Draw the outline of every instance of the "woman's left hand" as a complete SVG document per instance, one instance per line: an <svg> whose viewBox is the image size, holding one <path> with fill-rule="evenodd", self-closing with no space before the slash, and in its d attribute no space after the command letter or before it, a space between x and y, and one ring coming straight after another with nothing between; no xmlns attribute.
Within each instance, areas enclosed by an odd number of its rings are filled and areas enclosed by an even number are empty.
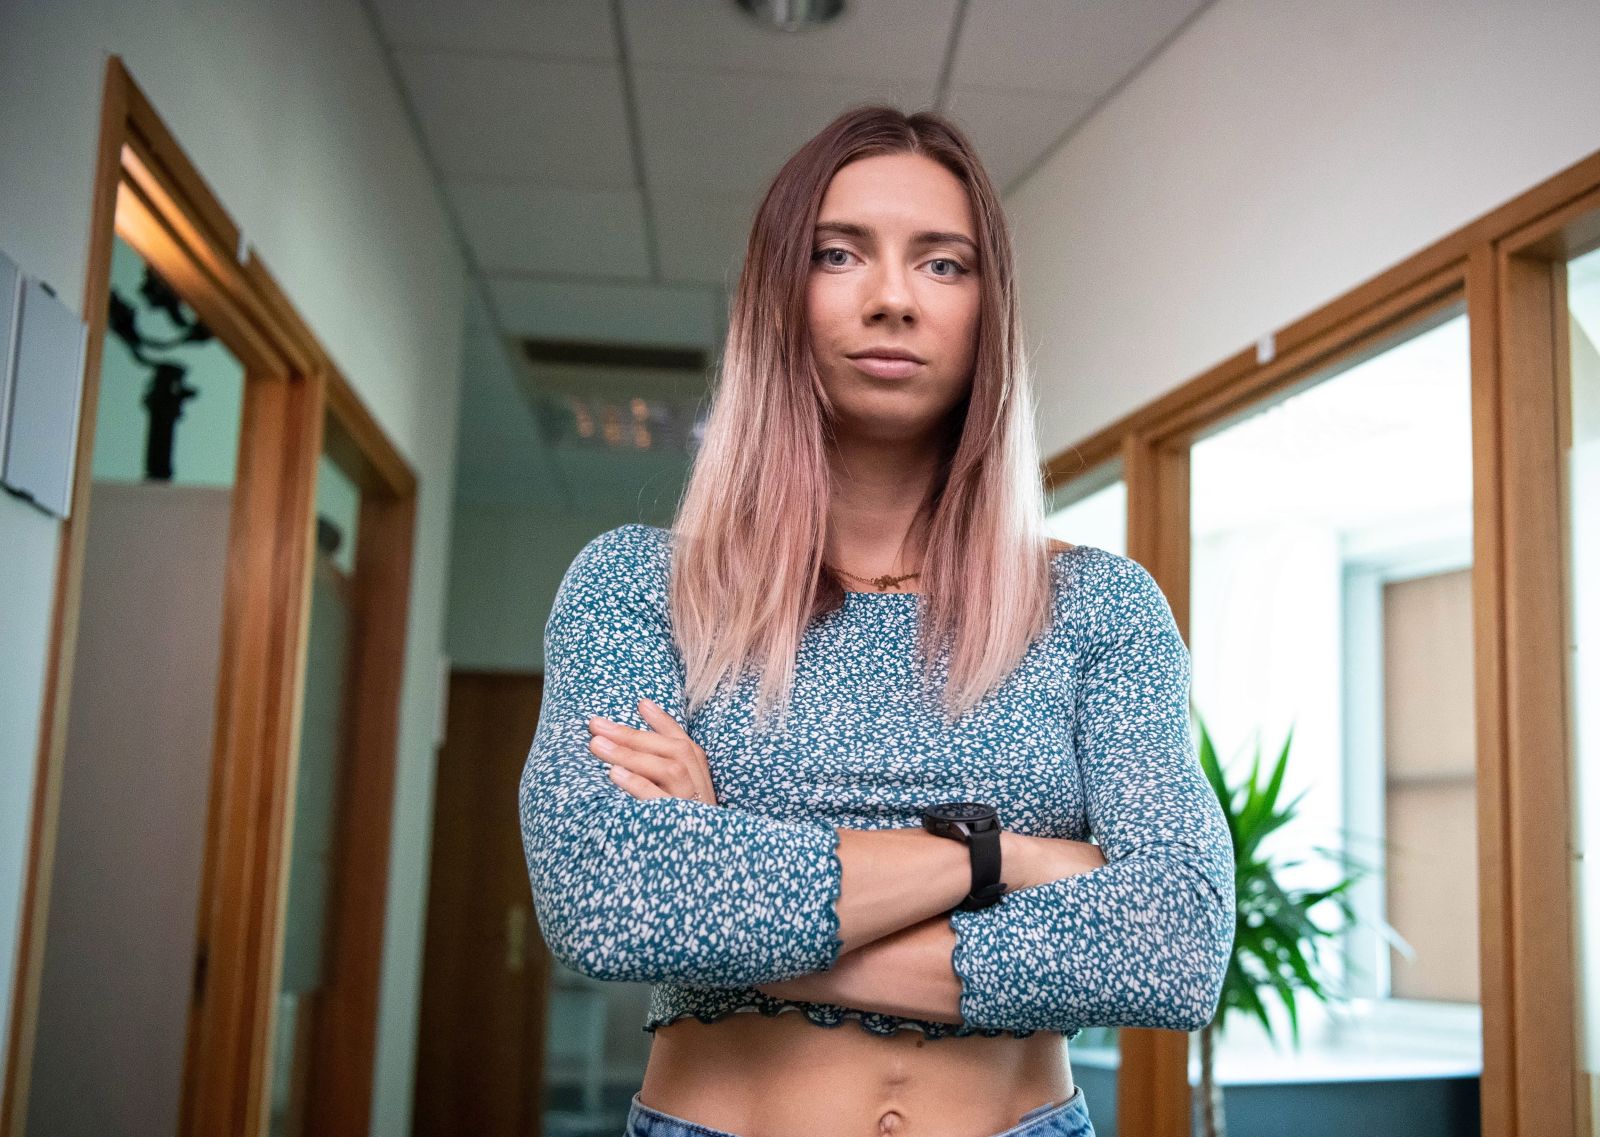
<svg viewBox="0 0 1600 1137"><path fill-rule="evenodd" d="M609 774L612 781L631 795L641 800L669 796L718 804L705 752L672 716L649 698L640 698L638 705L642 716L652 730L640 730L597 716L589 716L590 749L599 759L612 765Z"/></svg>

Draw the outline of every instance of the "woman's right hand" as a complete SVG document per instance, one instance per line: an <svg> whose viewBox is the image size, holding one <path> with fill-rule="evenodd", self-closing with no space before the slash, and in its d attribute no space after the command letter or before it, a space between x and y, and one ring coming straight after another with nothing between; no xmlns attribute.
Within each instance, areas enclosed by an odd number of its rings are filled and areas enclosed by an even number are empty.
<svg viewBox="0 0 1600 1137"><path fill-rule="evenodd" d="M1033 887L1103 867L1106 861L1098 845L1087 841L1033 836L1005 830L1002 834L1002 878L1011 892Z"/></svg>

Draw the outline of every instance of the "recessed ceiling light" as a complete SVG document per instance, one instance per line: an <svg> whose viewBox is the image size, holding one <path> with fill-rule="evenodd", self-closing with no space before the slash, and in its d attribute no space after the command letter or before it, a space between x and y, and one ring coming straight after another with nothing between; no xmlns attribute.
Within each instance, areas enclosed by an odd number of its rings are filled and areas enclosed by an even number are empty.
<svg viewBox="0 0 1600 1137"><path fill-rule="evenodd" d="M735 0L738 7L765 25L786 32L808 31L826 24L839 16L845 7L844 0Z"/></svg>

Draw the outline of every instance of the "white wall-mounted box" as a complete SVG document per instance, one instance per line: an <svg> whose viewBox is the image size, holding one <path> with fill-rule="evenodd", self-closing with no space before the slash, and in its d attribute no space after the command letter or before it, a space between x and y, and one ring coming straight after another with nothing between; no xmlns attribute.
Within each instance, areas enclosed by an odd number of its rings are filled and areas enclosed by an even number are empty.
<svg viewBox="0 0 1600 1137"><path fill-rule="evenodd" d="M16 334L19 323L22 276L18 266L0 251L0 469L3 469L5 446L9 431L10 410L16 352Z"/></svg>
<svg viewBox="0 0 1600 1137"><path fill-rule="evenodd" d="M87 327L81 319L57 298L44 283L20 274L20 302L13 307L11 338L14 342L3 400L8 414L0 444L3 448L0 482L7 490L55 516L66 518L70 509L82 391Z"/></svg>

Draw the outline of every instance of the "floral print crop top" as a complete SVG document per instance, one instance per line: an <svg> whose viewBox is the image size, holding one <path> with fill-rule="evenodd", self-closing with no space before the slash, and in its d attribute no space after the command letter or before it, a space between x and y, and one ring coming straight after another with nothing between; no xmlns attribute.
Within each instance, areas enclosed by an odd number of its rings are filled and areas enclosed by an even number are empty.
<svg viewBox="0 0 1600 1137"><path fill-rule="evenodd" d="M1053 554L1054 620L997 690L949 727L923 698L914 656L920 594L848 592L842 607L811 620L799 646L788 723L782 731L752 732L754 680L727 685L686 721L681 661L668 624L669 530L629 523L594 537L569 564L545 627L545 674L541 710L519 787L520 829L540 931L559 962L595 978L652 983L646 1032L689 1015L708 1022L735 1013L800 1013L821 1026L853 1021L879 1035L912 1028L931 1037L1059 1032L1069 1040L1090 1025L1200 1029L1215 1013L1234 932L1234 859L1225 816L1199 764L1189 730L1190 657L1164 595L1139 562L1093 546L1079 544ZM1007 830L1098 842L1105 866L1010 894L989 908L950 912L962 1023L924 1021L843 1006L782 1000L753 988L833 966L841 948L834 905L842 889L836 830L919 827L924 804L953 800L990 802ZM705 751L720 802L634 797L613 783L588 748L590 714L648 730L635 702L643 695L670 712Z"/></svg>

